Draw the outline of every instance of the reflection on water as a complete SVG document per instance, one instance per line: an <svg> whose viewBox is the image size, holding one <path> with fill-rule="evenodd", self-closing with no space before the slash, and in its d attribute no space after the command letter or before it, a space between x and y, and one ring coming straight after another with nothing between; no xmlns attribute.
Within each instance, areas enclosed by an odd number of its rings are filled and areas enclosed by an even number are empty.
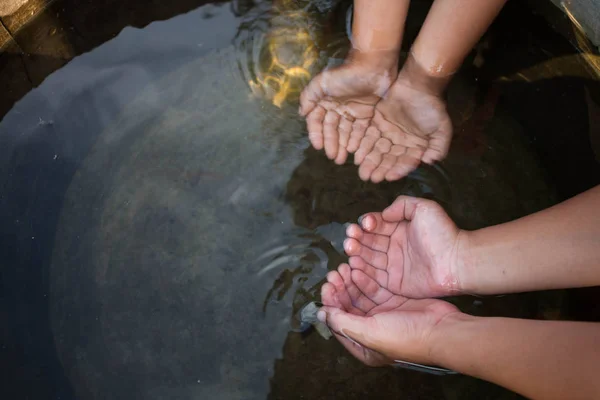
<svg viewBox="0 0 600 400"><path fill-rule="evenodd" d="M579 48L582 53L581 56L588 64L590 68L596 76L596 78L600 79L600 56L597 55L595 50L592 46L587 36L598 37L598 30L597 26L593 27L587 27L591 29L586 30L571 10L573 9L573 5L571 1L561 1L560 5L567 15L571 22L575 37Z"/></svg>
<svg viewBox="0 0 600 400"><path fill-rule="evenodd" d="M320 14L318 4L308 1L276 0L272 3L263 1L259 2L243 16L236 37L236 46L240 52L238 62L241 70L252 92L259 97L266 97L276 106L280 108L286 103L297 101L302 88L307 84L317 71L322 68L327 56L334 56L340 49L341 36L330 38L326 41L319 40L319 35L327 23L327 14Z"/></svg>
<svg viewBox="0 0 600 400"><path fill-rule="evenodd" d="M403 395L436 398L466 385L478 399L477 382L468 378L444 381L407 372L366 369L354 361L333 341L326 342L315 335L301 336L296 315L301 306L316 299L325 274L345 259L342 247L345 225L366 212L385 208L400 194L428 197L440 202L463 228L475 228L512 219L548 206L555 200L535 159L522 140L522 128L498 106L493 92L483 109L472 105L472 81L459 75L450 90L454 115L476 116L477 124L465 124L449 158L440 166L420 168L403 181L376 185L360 181L352 163L338 167L308 145L304 123L291 107L275 108L284 91L282 63L263 64L263 49L273 43L269 37L274 20L268 3L260 2L238 18L241 7L209 6L167 21L154 23L142 30L129 29L96 50L71 62L23 100L3 122L3 129L37 137L56 137L58 161L78 166L63 200L50 275L50 316L60 360L79 398L210 399L250 399L303 397L305 393L325 393L335 381L336 399ZM465 298L457 301L469 313L531 316L538 312L537 295L476 300ZM270 84L270 73L278 76L269 102L254 97L247 80ZM320 51L313 65L325 65L338 56L338 50ZM93 131L100 131L89 152L82 144ZM36 126L37 116L55 122L50 126ZM309 25L311 41L323 25Z"/></svg>

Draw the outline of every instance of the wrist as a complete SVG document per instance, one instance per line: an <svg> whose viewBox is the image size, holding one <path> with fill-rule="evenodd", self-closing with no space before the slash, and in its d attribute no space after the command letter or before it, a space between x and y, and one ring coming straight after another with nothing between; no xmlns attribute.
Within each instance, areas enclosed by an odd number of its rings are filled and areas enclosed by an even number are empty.
<svg viewBox="0 0 600 400"><path fill-rule="evenodd" d="M462 294L469 294L474 295L478 294L474 279L477 266L477 262L474 258L476 242L476 231L467 231L461 229L457 235L456 250L453 258L451 262L451 267L452 281L450 282L449 295L454 294L451 292L458 292Z"/></svg>
<svg viewBox="0 0 600 400"><path fill-rule="evenodd" d="M460 312L456 312L446 316L437 323L430 336L429 353L429 359L436 365L459 372L464 372L460 362L461 358L465 363L470 363L473 361L468 359L463 344L470 342L470 336L469 334L471 327L476 326L481 317L477 317Z"/></svg>
<svg viewBox="0 0 600 400"><path fill-rule="evenodd" d="M399 50L374 50L364 51L356 49L352 49L346 58L346 62L349 64L355 65L366 71L368 73L375 74L390 79L391 82L395 81L398 75L399 61Z"/></svg>
<svg viewBox="0 0 600 400"><path fill-rule="evenodd" d="M415 89L438 97L442 96L453 75L441 76L436 74L432 71L428 70L421 65L415 57L411 50L398 75L397 82Z"/></svg>

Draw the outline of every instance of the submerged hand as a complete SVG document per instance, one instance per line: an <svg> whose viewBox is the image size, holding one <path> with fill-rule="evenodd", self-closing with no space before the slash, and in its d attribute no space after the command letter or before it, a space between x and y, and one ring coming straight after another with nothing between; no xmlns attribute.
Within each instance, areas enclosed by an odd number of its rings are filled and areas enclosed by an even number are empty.
<svg viewBox="0 0 600 400"><path fill-rule="evenodd" d="M390 88L385 97L377 104L372 121L355 155L355 164L359 165L359 174L362 180L370 180L376 183L386 180L391 181L401 179L417 168L420 162L431 163L443 159L448 151L452 135L452 126L443 98L414 86L409 78L400 76Z"/></svg>
<svg viewBox="0 0 600 400"><path fill-rule="evenodd" d="M349 257L349 264L353 271L360 272L369 277L381 287L393 294L416 298L440 297L459 293L460 289L459 273L462 267L462 262L467 243L466 232L459 230L440 205L434 201L404 196L399 196L395 202L381 213L370 213L363 216L359 225L353 224L348 227L344 248Z"/></svg>
<svg viewBox="0 0 600 400"><path fill-rule="evenodd" d="M321 320L327 323L337 338L351 354L366 364L372 366L388 365L398 360L429 364L436 364L430 355L433 344L432 339L436 327L446 316L458 313L458 309L449 303L436 299L416 300L396 295L387 290L360 270L351 270L347 264L341 264L337 271L330 272L327 277L328 282L323 285L321 293L324 306L319 313Z"/></svg>
<svg viewBox="0 0 600 400"><path fill-rule="evenodd" d="M346 160L348 153L352 153L357 150L368 126L374 115L375 106L390 86L397 74L397 64L396 58L390 58L391 62L386 62L384 58L380 58L375 63L372 59L367 61L365 55L351 54L349 58L344 65L324 71L313 79L301 94L300 103L300 114L306 118L309 138L314 148L318 150L324 149L328 158L334 160L338 164L343 164Z"/></svg>

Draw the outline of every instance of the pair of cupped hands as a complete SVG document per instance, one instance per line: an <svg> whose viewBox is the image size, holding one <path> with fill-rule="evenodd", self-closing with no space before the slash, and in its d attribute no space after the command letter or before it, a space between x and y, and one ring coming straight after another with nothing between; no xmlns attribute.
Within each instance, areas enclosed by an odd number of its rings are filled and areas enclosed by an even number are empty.
<svg viewBox="0 0 600 400"><path fill-rule="evenodd" d="M318 150L324 149L326 156L337 164L344 164L350 152L354 154L354 163L359 166L359 177L377 183L385 180L394 181L405 177L422 162L429 164L442 160L448 152L452 135L452 124L438 86L435 82L438 78L426 76L412 56L409 56L402 69L398 72L398 54L367 54L352 50L343 65L323 71L309 83L300 96L300 115L306 118L308 134L312 146Z"/></svg>
<svg viewBox="0 0 600 400"><path fill-rule="evenodd" d="M321 292L323 307L319 313L319 319L327 323L341 343L356 357L368 365L377 366L391 364L397 359L428 364L437 326L449 316L461 313L450 303L435 298L459 293L460 250L465 232L460 231L440 206L432 201L408 197L400 197L384 211L365 214L359 222L348 227L344 248L349 257L349 262L330 272ZM344 65L324 71L314 78L301 94L299 111L306 119L310 142L318 150L324 149L327 157L339 164L345 163L349 153L354 153L354 163L359 166L360 179L376 182L397 180L406 176L422 162L432 163L446 157L452 134L452 127L442 96L422 89L393 63L384 67L370 65L370 61L355 60L351 55Z"/></svg>
<svg viewBox="0 0 600 400"><path fill-rule="evenodd" d="M359 360L370 366L389 365L399 361L428 364L437 364L435 355L444 350L439 348L448 329L461 321L464 315L450 303L437 298L463 293L461 278L473 263L469 261L470 233L458 228L439 204L431 200L402 196L382 212L374 212L363 215L357 224L348 225L344 248L349 260L327 274L327 280L321 288L321 300L323 304L317 315L320 321L326 323L343 346Z"/></svg>

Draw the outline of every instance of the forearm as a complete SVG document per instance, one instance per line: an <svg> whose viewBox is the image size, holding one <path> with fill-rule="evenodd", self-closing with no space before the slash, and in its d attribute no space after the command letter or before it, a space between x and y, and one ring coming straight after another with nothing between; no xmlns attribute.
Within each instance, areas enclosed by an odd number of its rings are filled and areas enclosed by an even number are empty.
<svg viewBox="0 0 600 400"><path fill-rule="evenodd" d="M397 69L398 61L410 0L354 0L354 6L352 32L352 47L351 56L365 63L371 63L377 65L382 64L388 67L392 65Z"/></svg>
<svg viewBox="0 0 600 400"><path fill-rule="evenodd" d="M413 66L411 71L404 71L400 73L409 73L410 79L418 81L427 89L427 81L432 80L433 90L441 92L450 80L450 76L458 70L464 59L482 36L501 10L507 0L435 0L412 48L409 60L419 67ZM407 62L406 66L410 68L411 64Z"/></svg>
<svg viewBox="0 0 600 400"><path fill-rule="evenodd" d="M492 382L534 399L581 399L600 398L600 381L597 377L597 371L600 364L600 324L556 321L541 321L501 318L483 318L459 314L455 316L450 316L441 322L437 332L432 335L433 344L432 354L438 365L472 376Z"/></svg>
<svg viewBox="0 0 600 400"><path fill-rule="evenodd" d="M461 261L457 274L459 289L467 293L492 294L600 285L600 185L567 201L545 210L511 222L466 233L460 245Z"/></svg>

